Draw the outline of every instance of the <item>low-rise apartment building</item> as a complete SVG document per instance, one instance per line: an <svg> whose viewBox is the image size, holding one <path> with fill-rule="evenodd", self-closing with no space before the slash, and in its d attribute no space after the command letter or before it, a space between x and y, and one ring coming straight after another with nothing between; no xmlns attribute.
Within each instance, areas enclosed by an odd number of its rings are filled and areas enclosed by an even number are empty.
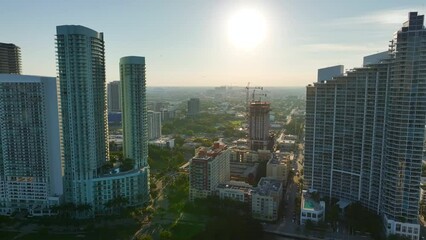
<svg viewBox="0 0 426 240"><path fill-rule="evenodd" d="M305 224L307 220L311 220L312 222L316 222L323 221L325 218L325 202L323 201L318 201L318 199L315 199L314 194L319 194L312 190L303 190L301 198L301 202L300 223L301 225Z"/></svg>
<svg viewBox="0 0 426 240"><path fill-rule="evenodd" d="M282 182L273 178L268 177L264 177L260 179L257 187L253 189L252 196L252 205L251 203L252 211L252 217L256 219L267 221L274 221L278 219L278 212L280 204L282 198L283 186Z"/></svg>
<svg viewBox="0 0 426 240"><path fill-rule="evenodd" d="M231 199L242 202L249 203L251 202L251 194L253 190L253 187L249 184L244 182L236 181L229 181L231 182L222 183L218 185L217 189L217 193L221 200L222 199Z"/></svg>

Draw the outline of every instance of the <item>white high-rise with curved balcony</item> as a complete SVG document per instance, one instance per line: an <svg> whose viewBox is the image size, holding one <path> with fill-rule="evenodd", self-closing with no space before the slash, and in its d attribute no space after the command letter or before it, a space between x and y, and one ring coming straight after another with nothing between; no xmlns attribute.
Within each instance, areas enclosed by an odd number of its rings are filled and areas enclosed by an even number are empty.
<svg viewBox="0 0 426 240"><path fill-rule="evenodd" d="M109 158L108 144L107 105L106 99L105 58L103 34L83 26L71 25L57 26L56 44L57 50L58 75L60 85L61 107L61 113L63 128L63 144L64 166L64 188L66 201L78 204L93 203L93 189L91 180L101 175L101 168Z"/></svg>

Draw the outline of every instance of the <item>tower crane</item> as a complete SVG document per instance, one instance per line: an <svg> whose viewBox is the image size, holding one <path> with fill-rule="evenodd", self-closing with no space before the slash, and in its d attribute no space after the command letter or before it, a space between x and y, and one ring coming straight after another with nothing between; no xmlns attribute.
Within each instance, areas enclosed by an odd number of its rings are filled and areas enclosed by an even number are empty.
<svg viewBox="0 0 426 240"><path fill-rule="evenodd" d="M263 90L263 87L258 86L254 87L250 87L250 83L249 81L246 87L246 100L247 114L247 116L249 112L250 102L256 100L254 99L255 91L256 89ZM251 101L250 101L249 97L250 99L250 89L253 89L252 97ZM266 94L265 95L266 97Z"/></svg>

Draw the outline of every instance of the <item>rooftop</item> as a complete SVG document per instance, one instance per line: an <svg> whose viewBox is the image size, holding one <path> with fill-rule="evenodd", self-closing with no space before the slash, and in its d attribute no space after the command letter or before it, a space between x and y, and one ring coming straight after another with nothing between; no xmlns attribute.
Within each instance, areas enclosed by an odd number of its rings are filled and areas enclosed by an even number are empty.
<svg viewBox="0 0 426 240"><path fill-rule="evenodd" d="M312 198L314 197L313 196L314 192L310 192L306 190L303 190L302 199L303 210L313 210L318 211L322 209L321 203Z"/></svg>
<svg viewBox="0 0 426 240"><path fill-rule="evenodd" d="M287 164L288 160L290 160L290 155L282 154L283 153L276 154L278 153L273 153L270 159L267 164L269 165L270 164L283 165Z"/></svg>
<svg viewBox="0 0 426 240"><path fill-rule="evenodd" d="M315 208L315 204L314 200L310 199L305 199L303 208L306 209L313 209Z"/></svg>
<svg viewBox="0 0 426 240"><path fill-rule="evenodd" d="M245 193L251 194L252 190L253 192L253 187L249 184L244 182L236 181L229 181L231 182L222 183L217 186L218 189L230 189L243 191Z"/></svg>
<svg viewBox="0 0 426 240"><path fill-rule="evenodd" d="M127 175L136 174L143 170L141 169L133 169L126 171L120 171L119 168L113 168L112 170L107 173L104 174L97 178L95 179L99 179L111 177L115 177Z"/></svg>
<svg viewBox="0 0 426 240"><path fill-rule="evenodd" d="M257 169L259 164L257 163L245 162L239 163L241 162L230 162L230 167L231 175L238 175L247 177L250 173L256 174Z"/></svg>
<svg viewBox="0 0 426 240"><path fill-rule="evenodd" d="M282 181L267 177L262 177L259 182L257 187L255 188L255 192L259 194L259 195L266 196L271 195L271 193L278 193L278 192L282 186Z"/></svg>
<svg viewBox="0 0 426 240"><path fill-rule="evenodd" d="M200 160L204 159L207 160L211 160L215 158L216 156L220 155L223 151L227 149L227 144L226 146L223 142L217 141L213 144L213 146L209 148L205 147L201 147L196 150L196 155L195 153L194 159L198 159Z"/></svg>
<svg viewBox="0 0 426 240"><path fill-rule="evenodd" d="M161 138L150 141L148 142L153 143L166 143L170 141L174 141L174 138L166 137L161 137Z"/></svg>

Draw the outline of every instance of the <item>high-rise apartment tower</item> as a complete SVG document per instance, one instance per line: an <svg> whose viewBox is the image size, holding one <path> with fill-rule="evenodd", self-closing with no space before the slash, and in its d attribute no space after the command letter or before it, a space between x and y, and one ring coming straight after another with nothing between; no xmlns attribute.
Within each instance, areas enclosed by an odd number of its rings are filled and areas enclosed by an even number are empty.
<svg viewBox="0 0 426 240"><path fill-rule="evenodd" d="M149 169L147 163L146 101L145 90L145 67L143 58L129 57L120 59L120 70L122 86L124 147L124 156L133 160L134 164L129 167L106 169L109 158L106 91L104 47L103 34L82 26L57 26L57 32L58 72L60 85L61 105L61 113L63 128L63 149L65 173L64 186L64 193L66 201L76 204L90 204L93 208L92 213L105 211L105 206L108 202L118 198L127 198L127 205L137 206L145 203L148 199L148 187Z"/></svg>
<svg viewBox="0 0 426 240"><path fill-rule="evenodd" d="M121 86L120 81L115 81L108 83L107 88L108 110L108 112L121 112Z"/></svg>
<svg viewBox="0 0 426 240"><path fill-rule="evenodd" d="M106 99L105 60L103 34L83 26L69 25L57 26L56 44L57 50L58 73L60 88L62 126L63 124L63 148L65 177L64 182L65 200L78 204L93 203L93 188L90 181L101 174L101 168L109 158L108 144L107 105Z"/></svg>
<svg viewBox="0 0 426 240"><path fill-rule="evenodd" d="M122 87L122 114L124 149L124 157L133 159L136 163L135 167L140 168L147 166L148 150L147 112L146 103L145 61L145 57L128 56L120 59L120 75Z"/></svg>
<svg viewBox="0 0 426 240"><path fill-rule="evenodd" d="M138 182L137 190L132 193L141 204L149 200L149 183L148 148L147 110L146 103L146 90L145 67L145 58L136 56L128 56L120 59L120 71L122 106L122 118L124 149L124 157L134 160L135 164L134 166L135 176Z"/></svg>
<svg viewBox="0 0 426 240"><path fill-rule="evenodd" d="M0 74L20 74L21 72L21 55L20 48L17 46L13 44L7 43L0 43Z"/></svg>
<svg viewBox="0 0 426 240"><path fill-rule="evenodd" d="M160 112L148 111L147 119L148 133L148 138L149 140L153 140L157 139L161 137L161 114Z"/></svg>
<svg viewBox="0 0 426 240"><path fill-rule="evenodd" d="M10 74L0 74L0 206L0 215L10 215L14 210L26 209L32 216L51 215L51 206L60 204L63 192L61 161L60 134L60 125L58 111L57 85L56 78Z"/></svg>
<svg viewBox="0 0 426 240"><path fill-rule="evenodd" d="M188 102L188 111L187 116L190 117L194 117L198 115L200 111L200 99L198 98L191 98Z"/></svg>
<svg viewBox="0 0 426 240"><path fill-rule="evenodd" d="M367 61L364 67L348 71L345 76L335 77L326 81L319 81L307 87L305 153L305 177L307 185L325 195L360 203L383 217L387 233L405 235L413 239L419 239L419 226L418 222L420 181L425 137L426 111L426 30L423 25L424 17L410 12L409 19L395 35L388 52L366 57Z"/></svg>

